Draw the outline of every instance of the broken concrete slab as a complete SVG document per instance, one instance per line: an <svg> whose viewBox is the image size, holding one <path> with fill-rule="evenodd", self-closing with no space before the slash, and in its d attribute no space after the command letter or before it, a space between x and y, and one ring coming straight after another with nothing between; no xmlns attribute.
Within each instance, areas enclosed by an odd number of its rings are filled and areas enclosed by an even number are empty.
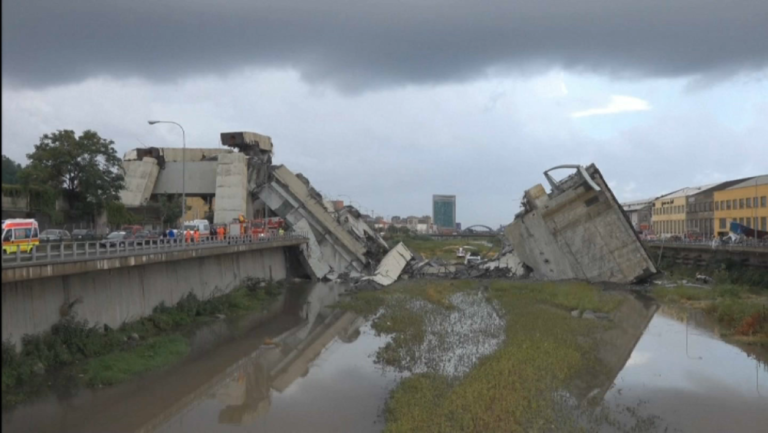
<svg viewBox="0 0 768 433"><path fill-rule="evenodd" d="M146 157L140 160L123 161L122 164L124 170L125 188L120 193L120 201L127 207L139 207L147 204L154 189L160 168L156 159L150 157Z"/></svg>
<svg viewBox="0 0 768 433"><path fill-rule="evenodd" d="M525 192L522 204L524 209L505 230L505 236L514 248L517 256L521 261L532 268L536 277L551 280L579 279L595 282L631 283L646 279L656 273L656 269L625 214L597 167L593 164L585 168L578 165L559 166L544 172L553 190L548 195L542 185L537 185ZM577 171L558 183L548 173L560 168L573 168Z"/></svg>
<svg viewBox="0 0 768 433"><path fill-rule="evenodd" d="M302 254L301 258L307 270L311 271L311 276L316 279L323 279L333 270L322 258L322 252L318 243L307 221L303 219L294 223L293 227L297 232L306 233L310 239L307 243L300 246L300 250Z"/></svg>
<svg viewBox="0 0 768 433"><path fill-rule="evenodd" d="M512 250L506 250L501 252L496 258L480 264L478 266L483 269L491 271L498 269L502 269L507 270L507 273L511 276L523 276L527 274L528 270L525 265Z"/></svg>
<svg viewBox="0 0 768 433"><path fill-rule="evenodd" d="M385 240L364 221L362 220L360 212L352 206L346 206L334 213L339 224L350 234L366 247L366 257L372 262L377 263L382 260L385 254L389 251L389 247Z"/></svg>
<svg viewBox="0 0 768 433"><path fill-rule="evenodd" d="M370 280L384 287L392 284L399 278L401 273L413 256L409 249L401 242L395 247L391 249L377 267L373 276L363 278L363 280Z"/></svg>
<svg viewBox="0 0 768 433"><path fill-rule="evenodd" d="M353 271L362 272L368 263L367 250L365 245L356 239L341 226L332 215L328 213L322 203L322 199L318 201L316 195L310 187L296 175L282 165L270 169L270 179L258 190L258 197L276 214L286 220L289 226L297 230L296 224L303 220L308 223L319 248L319 254L313 254L314 258L323 262L338 272Z"/></svg>

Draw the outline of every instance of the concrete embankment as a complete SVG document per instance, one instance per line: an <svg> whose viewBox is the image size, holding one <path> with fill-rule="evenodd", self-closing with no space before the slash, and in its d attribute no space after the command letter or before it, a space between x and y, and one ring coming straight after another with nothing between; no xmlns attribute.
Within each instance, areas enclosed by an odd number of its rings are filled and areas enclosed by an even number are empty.
<svg viewBox="0 0 768 433"><path fill-rule="evenodd" d="M158 304L174 305L190 291L202 300L226 293L247 277L279 281L287 276L286 256L292 248L272 247L245 249L217 254L200 253L174 260L153 260L148 256L102 260L91 262L108 262L112 260L131 260L126 266L113 266L76 273L62 273L46 278L30 278L7 281L3 269L2 300L2 340L18 343L23 335L44 332L74 308L78 318L87 320L93 324L104 324L114 327L150 314ZM92 264L70 264L74 266L97 266Z"/></svg>

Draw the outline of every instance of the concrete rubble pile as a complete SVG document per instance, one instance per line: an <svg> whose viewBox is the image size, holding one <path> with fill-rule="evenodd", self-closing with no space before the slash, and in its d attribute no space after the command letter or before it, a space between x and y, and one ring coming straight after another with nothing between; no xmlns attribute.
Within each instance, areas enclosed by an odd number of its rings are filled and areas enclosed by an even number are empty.
<svg viewBox="0 0 768 433"><path fill-rule="evenodd" d="M541 184L524 192L523 209L507 227L504 234L505 248L494 258L464 265L447 263L440 259L413 259L402 269L403 278L419 278L432 277L461 279L472 278L533 278L547 280L577 279L593 282L606 282L627 284L642 281L657 273L656 269L625 214L597 167L593 164L585 168L579 165L569 165L556 167L544 173L552 189L548 195ZM575 169L575 173L558 182L549 175L550 171L561 168Z"/></svg>
<svg viewBox="0 0 768 433"><path fill-rule="evenodd" d="M531 269L519 260L509 245L493 258L470 264L451 264L439 258L414 260L405 271L405 275L414 278L445 278L456 279L479 278L527 278L531 273Z"/></svg>
<svg viewBox="0 0 768 433"><path fill-rule="evenodd" d="M239 151L236 155L247 159L247 175L217 176L230 183L247 180L247 214L252 214L254 209L264 208L269 215L282 217L292 229L306 234L310 241L301 247L301 260L312 278L331 280L342 279L369 286L384 287L402 277L483 278L522 278L530 276L547 280L579 279L594 282L632 283L651 277L656 270L629 221L597 167L573 165L555 167L544 173L552 190L548 194L540 184L524 192L523 209L507 227L504 234L507 247L494 258L467 265L448 264L437 259L427 260L416 256L402 243L392 249L361 217L360 211L350 205L335 210L301 173L295 174L283 165L272 166L272 142L270 137L248 132L221 133L222 144ZM550 171L561 168L575 169L574 173L558 182L549 175ZM217 206L228 196L224 192L234 189L217 185ZM230 169L221 160L231 155L219 155L219 171Z"/></svg>
<svg viewBox="0 0 768 433"><path fill-rule="evenodd" d="M268 215L282 217L291 229L309 236L309 242L301 247L301 259L310 276L315 279L335 280L339 278L357 279L373 274L389 250L387 243L361 219L361 215L354 207L348 206L336 212L326 206L322 196L301 173L295 174L284 165L272 165L272 142L270 137L250 132L230 132L221 134L222 144L234 148L247 158L247 190L249 194L246 214L251 215L254 209L265 209Z"/></svg>

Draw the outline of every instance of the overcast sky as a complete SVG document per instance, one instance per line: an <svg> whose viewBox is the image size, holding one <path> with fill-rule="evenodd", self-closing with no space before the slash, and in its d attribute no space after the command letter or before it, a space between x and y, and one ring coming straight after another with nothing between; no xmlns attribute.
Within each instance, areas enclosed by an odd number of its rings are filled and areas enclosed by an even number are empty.
<svg viewBox="0 0 768 433"><path fill-rule="evenodd" d="M638 199L689 186L768 172L768 1L664 0L590 0L580 1L440 0L383 1L349 0L210 1L200 0L7 0L2 2L2 153L22 162L42 134L60 129L93 129L116 142L119 153L140 146L181 147L180 132L171 125L147 126L147 119L173 120L185 125L188 147L218 147L219 132L245 130L270 135L275 143L275 161L305 174L324 195L353 201L378 215L430 214L432 194L456 194L458 219L465 225L482 223L494 226L511 221L525 189L544 181L542 171L564 163L597 163L621 201Z"/></svg>

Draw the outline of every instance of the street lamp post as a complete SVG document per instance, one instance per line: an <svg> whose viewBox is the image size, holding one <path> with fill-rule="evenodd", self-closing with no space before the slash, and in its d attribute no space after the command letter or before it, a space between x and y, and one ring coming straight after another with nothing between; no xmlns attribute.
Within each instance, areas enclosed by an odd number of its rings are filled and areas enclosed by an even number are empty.
<svg viewBox="0 0 768 433"><path fill-rule="evenodd" d="M181 129L183 142L182 157L182 208L181 221L183 226L184 217L186 210L185 180L185 174L186 158L185 156L186 150L185 131L183 127L178 123L173 121L149 120L148 123L150 125L154 125L160 123L164 123L173 124L177 126Z"/></svg>

